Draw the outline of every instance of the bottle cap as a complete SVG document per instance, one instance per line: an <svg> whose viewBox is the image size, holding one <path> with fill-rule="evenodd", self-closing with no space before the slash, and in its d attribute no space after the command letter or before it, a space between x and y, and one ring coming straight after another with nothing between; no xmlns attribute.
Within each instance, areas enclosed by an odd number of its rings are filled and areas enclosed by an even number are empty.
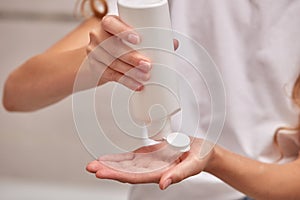
<svg viewBox="0 0 300 200"><path fill-rule="evenodd" d="M176 132L169 134L166 139L167 143L173 148L181 152L186 152L190 150L190 138L186 135L182 133Z"/></svg>

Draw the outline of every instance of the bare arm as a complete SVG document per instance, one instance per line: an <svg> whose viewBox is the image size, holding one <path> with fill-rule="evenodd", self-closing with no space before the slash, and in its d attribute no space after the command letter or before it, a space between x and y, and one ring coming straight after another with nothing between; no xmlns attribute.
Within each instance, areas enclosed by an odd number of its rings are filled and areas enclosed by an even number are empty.
<svg viewBox="0 0 300 200"><path fill-rule="evenodd" d="M159 183L160 189L166 189L170 184L174 184L179 182L202 171L205 171L214 175L241 192L257 200L265 200L269 199L276 200L280 200L284 199L295 200L300 198L300 158L292 162L280 165L278 164L268 164L256 161L231 152L219 146L215 146L213 150L205 158L199 159L199 153L202 140L200 139L194 139L190 151L183 154L170 168L166 168L165 171L157 171L149 173L139 174L125 172L127 169L119 170L114 170L110 168L98 161L91 162L87 167L87 171L94 173L98 178L105 179L111 179L135 184L138 183ZM145 154L144 159L155 159L153 157L147 158L147 154ZM119 155L118 165L122 163L122 160ZM128 157L124 156L124 161L128 163ZM133 160L132 164L137 167L137 163ZM113 161L114 156L111 156Z"/></svg>
<svg viewBox="0 0 300 200"><path fill-rule="evenodd" d="M240 155L229 151L217 145L216 145L208 158L200 159L196 157L189 159L190 162L166 172L160 180L160 184L161 188L165 189L164 185L168 179L172 179L172 183L176 183L196 173L192 169L198 168L196 169L205 171L219 178L239 191L257 200L264 200L268 199L277 200L287 199L292 200L300 199L300 158L297 159L289 163L278 165L280 164L269 164L257 161Z"/></svg>
<svg viewBox="0 0 300 200"><path fill-rule="evenodd" d="M98 20L93 18L85 22L45 52L39 55L34 56L27 61L11 73L5 84L3 98L3 103L6 109L10 111L28 111L35 110L58 101L70 94L71 94L75 75L79 67L86 55L85 47L86 47L89 41L89 31L97 24Z"/></svg>
<svg viewBox="0 0 300 200"><path fill-rule="evenodd" d="M77 71L85 56L85 48L82 48L59 53L47 53L38 55L30 59L12 73L7 80L5 85L3 99L3 103L7 110L12 111L30 111L38 109L54 103L64 98L72 93L73 84Z"/></svg>
<svg viewBox="0 0 300 200"><path fill-rule="evenodd" d="M286 199L295 200L300 198L300 158L292 162L284 164L269 164L256 161L239 155L219 147L216 147L214 155L211 160L211 163L207 166L206 171L216 176L233 187L255 199L260 200L268 199L277 200Z"/></svg>
<svg viewBox="0 0 300 200"><path fill-rule="evenodd" d="M116 16L108 16L102 21L96 18L91 18L87 20L66 36L55 44L42 54L32 57L10 74L5 84L3 98L3 103L6 109L10 111L31 111L36 110L59 101L72 93L74 80L79 69L85 58L103 41L112 36L125 31L131 31L130 27L122 22ZM102 58L109 56L102 53L90 57L94 60L94 68L102 67L104 72L103 79L99 81L99 85L111 81L118 81L131 89L138 89L142 86L140 81L149 79L149 72L151 68L150 61L146 58L136 52L132 52L127 55L117 59L108 66ZM135 73L124 74L133 68Z"/></svg>

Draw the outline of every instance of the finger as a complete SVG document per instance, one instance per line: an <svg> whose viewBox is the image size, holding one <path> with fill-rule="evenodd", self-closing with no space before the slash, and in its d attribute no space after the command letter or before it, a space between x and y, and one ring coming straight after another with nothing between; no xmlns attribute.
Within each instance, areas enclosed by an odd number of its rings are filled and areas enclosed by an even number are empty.
<svg viewBox="0 0 300 200"><path fill-rule="evenodd" d="M138 82L135 80L125 75L124 75L117 81L122 84L128 88L135 91L139 91L143 90L144 86L142 83Z"/></svg>
<svg viewBox="0 0 300 200"><path fill-rule="evenodd" d="M189 177L197 174L201 172L201 166L197 166L198 164L199 163L195 161L194 158L190 158L186 159L174 167L169 170L165 173L163 175L160 180L159 185L162 190L165 190L169 185L173 183L177 183Z"/></svg>
<svg viewBox="0 0 300 200"><path fill-rule="evenodd" d="M164 168L163 168L149 172L141 172L137 173L127 172L124 170L114 170L114 169L103 166L96 173L96 177L102 179L109 179L119 181L125 183L137 184L146 183L159 183L159 181L164 172L173 167L177 164L175 163L174 163L170 165Z"/></svg>
<svg viewBox="0 0 300 200"><path fill-rule="evenodd" d="M127 53L120 56L119 59L126 63L135 67L143 71L144 72L149 72L152 68L152 67L151 63L149 59L142 55L138 52L134 50L131 50L131 51Z"/></svg>
<svg viewBox="0 0 300 200"><path fill-rule="evenodd" d="M143 56L136 51L134 51L127 46L115 39L110 42L106 42L93 49L89 54L89 60L95 60L108 66L112 69L117 71L139 81L147 81L150 79L150 75L149 71L151 70L151 65L149 61ZM127 53L123 56L124 51ZM119 55L121 57L118 59ZM92 48L94 47L89 47Z"/></svg>
<svg viewBox="0 0 300 200"><path fill-rule="evenodd" d="M88 57L90 67L95 71L93 72L97 72L97 74L102 76L108 65L112 63L112 62L116 59L107 52L100 46L99 46L95 48L91 47L88 47L88 49L92 49L93 50L89 50Z"/></svg>
<svg viewBox="0 0 300 200"><path fill-rule="evenodd" d="M97 160L102 161L109 161L118 162L127 160L131 160L133 159L135 155L132 153L125 153L121 154L116 154L106 155L99 157L99 159Z"/></svg>
<svg viewBox="0 0 300 200"><path fill-rule="evenodd" d="M95 173L99 170L100 166L100 165L99 161L96 160L91 162L86 166L86 170L91 173Z"/></svg>
<svg viewBox="0 0 300 200"><path fill-rule="evenodd" d="M96 72L101 74L98 75L100 75L104 72L107 67L107 66L113 70L120 72L120 73L138 81L148 81L150 78L150 73L145 71L150 69L149 67L142 63L141 65L135 68L135 67L126 63L119 59L116 59L104 50L102 48L98 48L89 54L89 58L90 64L95 71ZM94 60L98 61L96 62L92 61Z"/></svg>
<svg viewBox="0 0 300 200"><path fill-rule="evenodd" d="M105 61L104 63L108 65L109 63L113 62L114 59L121 57L121 60L131 65L136 66L145 65L143 66L147 68L144 71L148 72L150 67L151 67L149 59L144 56L138 52L134 50L124 43L119 37L115 36L108 35L106 40L102 41L98 36L100 34L98 29L93 29L89 34L90 40L89 44L87 48L87 53L95 52L94 54L98 55L98 57L100 57L102 62ZM114 58L106 60L102 58L104 53L103 51L105 51L110 54ZM141 61L148 62L146 66L145 63L141 63ZM126 54L129 54L126 56L122 56Z"/></svg>
<svg viewBox="0 0 300 200"><path fill-rule="evenodd" d="M179 46L179 41L177 39L173 39L174 46L174 50L177 50Z"/></svg>
<svg viewBox="0 0 300 200"><path fill-rule="evenodd" d="M145 72L137 68L135 68L131 65L128 64L118 59L117 59L109 66L110 68L119 72L131 78L136 80L137 81L148 81L150 78L150 74L149 72Z"/></svg>
<svg viewBox="0 0 300 200"><path fill-rule="evenodd" d="M132 29L130 26L121 21L119 17L115 16L108 15L103 18L101 23L104 30L112 34L113 35L118 35L118 37L129 42L133 44L139 44L140 42L140 38L138 34L134 31Z"/></svg>
<svg viewBox="0 0 300 200"><path fill-rule="evenodd" d="M111 69L112 68L107 68L104 72L100 80L100 85L109 81L113 81L118 82L122 84L132 90L139 91L143 89L143 84L142 84L127 76L121 73Z"/></svg>
<svg viewBox="0 0 300 200"><path fill-rule="evenodd" d="M113 36L99 45L100 46L96 48L101 48L95 54L102 60L103 60L102 56L98 56L106 53L102 51L105 51L112 56L109 60L105 59L104 60L107 65L108 65L118 58L119 59L128 64L138 68L142 70L143 71L148 72L151 70L151 66L150 61L148 58L141 54L137 51L131 48L125 44L120 39L115 36Z"/></svg>
<svg viewBox="0 0 300 200"><path fill-rule="evenodd" d="M107 179L119 181L125 183L137 184L146 183L158 183L162 173L162 171L159 171L147 173L130 173L122 171L116 170L103 166L96 172L96 177L100 179Z"/></svg>

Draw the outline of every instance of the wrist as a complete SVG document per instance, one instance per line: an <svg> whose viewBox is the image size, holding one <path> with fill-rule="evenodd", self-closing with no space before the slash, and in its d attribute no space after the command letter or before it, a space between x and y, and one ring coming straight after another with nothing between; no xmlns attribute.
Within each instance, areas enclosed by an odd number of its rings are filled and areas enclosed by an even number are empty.
<svg viewBox="0 0 300 200"><path fill-rule="evenodd" d="M222 153L223 155L223 150L220 146L216 145L215 145L211 152L211 154L206 166L205 165L204 171L210 173L210 174L214 174L214 173L217 169L219 165L220 167L220 163L222 163L221 158L223 157Z"/></svg>

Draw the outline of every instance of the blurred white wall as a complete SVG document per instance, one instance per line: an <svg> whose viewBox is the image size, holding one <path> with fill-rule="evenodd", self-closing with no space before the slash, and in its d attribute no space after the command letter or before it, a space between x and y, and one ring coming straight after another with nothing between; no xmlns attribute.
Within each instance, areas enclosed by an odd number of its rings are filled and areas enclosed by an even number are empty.
<svg viewBox="0 0 300 200"><path fill-rule="evenodd" d="M74 125L71 107L71 99L68 98L59 103L34 113L8 113L0 105L0 199L6 200L27 199L57 199L61 200L72 199L85 199L89 198L119 200L126 199L128 185L119 184L114 182L97 180L94 176L85 172L85 165L93 159L84 149L79 140ZM58 1L44 0L0 0L0 71L0 96L2 100L3 85L8 74L28 58L44 50L79 24L72 16L76 0L62 0Z"/></svg>

